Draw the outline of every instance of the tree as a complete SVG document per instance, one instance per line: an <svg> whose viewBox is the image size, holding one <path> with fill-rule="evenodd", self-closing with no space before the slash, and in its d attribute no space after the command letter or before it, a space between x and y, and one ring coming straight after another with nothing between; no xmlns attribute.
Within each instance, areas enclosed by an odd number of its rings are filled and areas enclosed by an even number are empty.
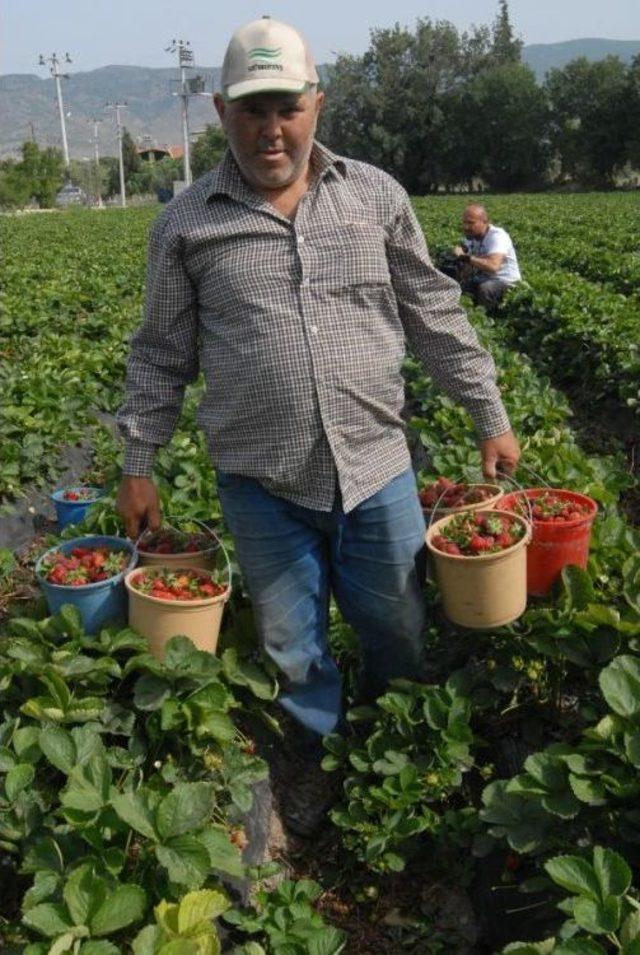
<svg viewBox="0 0 640 955"><path fill-rule="evenodd" d="M60 151L50 147L41 150L35 142L27 141L22 145L22 162L17 165L16 172L24 181L29 193L29 198L33 197L42 209L54 206L57 193L64 183L65 168Z"/></svg>
<svg viewBox="0 0 640 955"><path fill-rule="evenodd" d="M492 29L492 59L495 66L511 63L520 63L523 44L523 41L515 36L510 20L507 0L499 0L499 11Z"/></svg>
<svg viewBox="0 0 640 955"><path fill-rule="evenodd" d="M126 127L123 127L122 142L123 163L125 183L128 183L129 178L134 174L138 172L140 168L141 161L136 144Z"/></svg>
<svg viewBox="0 0 640 955"><path fill-rule="evenodd" d="M171 189L174 181L182 179L183 173L182 159L173 159L166 157L159 161L145 161L141 163L138 171L130 177L129 184L130 194L149 194L161 189Z"/></svg>
<svg viewBox="0 0 640 955"><path fill-rule="evenodd" d="M629 69L616 57L610 56L601 61L591 62L583 57L574 60L562 69L553 69L547 77L546 86L551 107L551 140L560 162L562 175L591 188L611 188L615 174L626 162L630 137L628 102Z"/></svg>
<svg viewBox="0 0 640 955"><path fill-rule="evenodd" d="M628 136L625 151L627 159L636 169L640 168L640 53L633 60L628 71L626 99L628 105L627 112Z"/></svg>
<svg viewBox="0 0 640 955"><path fill-rule="evenodd" d="M209 124L195 142L191 151L191 165L193 178L197 178L213 168L220 160L227 146L226 135L221 126Z"/></svg>
<svg viewBox="0 0 640 955"><path fill-rule="evenodd" d="M545 92L537 84L533 71L521 63L508 63L485 71L465 87L464 94L468 112L466 126L458 126L458 131L464 131L464 139L476 156L474 175L479 175L491 189L509 191L519 189L540 188L546 180L550 151L547 137L548 123L548 107Z"/></svg>

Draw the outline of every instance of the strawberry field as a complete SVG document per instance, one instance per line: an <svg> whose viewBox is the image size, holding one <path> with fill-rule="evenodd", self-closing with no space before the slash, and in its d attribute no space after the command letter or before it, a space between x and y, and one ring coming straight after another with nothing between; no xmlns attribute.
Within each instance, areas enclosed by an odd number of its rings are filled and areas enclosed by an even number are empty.
<svg viewBox="0 0 640 955"><path fill-rule="evenodd" d="M534 599L518 623L492 631L458 631L443 618L435 585L428 582L430 683L397 682L373 707L350 707L348 735L327 737L324 769L341 774L343 787L318 842L264 851L268 840L256 829L255 812L284 730L276 703L277 675L255 647L250 605L238 584L227 610L216 658L176 637L163 665L149 655L144 639L129 629L108 628L90 638L70 607L50 618L31 586L33 560L60 538L40 536L20 558L0 551L0 952L161 955L332 955L336 953L546 953L583 955L640 954L640 563L637 526L640 305L636 197L613 195L497 197L488 204L493 220L511 231L527 284L511 294L497 319L470 308L470 316L500 369L500 385L524 454L518 482L578 490L599 503L587 571L569 568L550 597ZM156 209L5 218L7 258L0 316L0 499L7 508L38 481L54 488L62 449L80 440L91 443L94 459L86 480L108 489L80 528L109 535L120 531L112 506L120 452L109 421L121 398L128 337L139 319L143 293L147 231ZM406 374L415 407L409 430L426 455L421 484L441 476L478 481L479 461L468 417L407 359ZM198 385L191 389L172 445L159 454L157 472L166 514L218 523L221 515L203 438L195 427ZM416 210L433 251L456 242L464 197L416 199ZM349 689L355 686L357 651L351 631L333 614L330 634Z"/></svg>

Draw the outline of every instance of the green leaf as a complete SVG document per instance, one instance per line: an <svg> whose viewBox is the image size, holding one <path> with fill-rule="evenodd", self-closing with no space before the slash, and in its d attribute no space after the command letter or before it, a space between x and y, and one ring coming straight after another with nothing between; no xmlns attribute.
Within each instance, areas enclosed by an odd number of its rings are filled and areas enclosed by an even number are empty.
<svg viewBox="0 0 640 955"><path fill-rule="evenodd" d="M103 880L95 878L91 864L85 864L76 869L69 877L64 888L63 897L75 925L87 925L90 911L101 903L106 894L106 885Z"/></svg>
<svg viewBox="0 0 640 955"><path fill-rule="evenodd" d="M143 918L147 902L145 891L139 885L119 885L115 890L110 892L108 896L93 915L90 921L90 927L93 935L99 936L111 934L120 930Z"/></svg>
<svg viewBox="0 0 640 955"><path fill-rule="evenodd" d="M148 925L141 930L132 941L132 949L133 955L155 955L161 942L162 934L160 927L156 925Z"/></svg>
<svg viewBox="0 0 640 955"><path fill-rule="evenodd" d="M209 827L198 834L198 840L206 847L209 854L211 868L216 871L237 878L243 878L245 873L240 850L231 842L227 830L215 827Z"/></svg>
<svg viewBox="0 0 640 955"><path fill-rule="evenodd" d="M508 945L502 950L503 955L532 955L550 955L550 953L555 952L555 939L551 938L541 942L515 942Z"/></svg>
<svg viewBox="0 0 640 955"><path fill-rule="evenodd" d="M185 835L176 838L156 848L156 854L159 862L166 868L171 881L194 888L200 888L210 872L209 854L206 848L199 840L192 836Z"/></svg>
<svg viewBox="0 0 640 955"><path fill-rule="evenodd" d="M88 763L74 767L68 778L67 786L60 796L60 803L67 808L89 813L101 810L109 801L112 773L104 755L100 753L92 758Z"/></svg>
<svg viewBox="0 0 640 955"><path fill-rule="evenodd" d="M574 794L580 801L589 805L598 806L607 804L607 796L605 787L600 781L593 777L582 777L571 774L569 776L569 783Z"/></svg>
<svg viewBox="0 0 640 955"><path fill-rule="evenodd" d="M592 939L572 939L562 943L553 950L554 955L606 955L605 949Z"/></svg>
<svg viewBox="0 0 640 955"><path fill-rule="evenodd" d="M623 897L631 886L632 876L631 869L623 858L613 850L596 846L593 853L593 863L595 872L600 884L600 890L601 898L605 899L609 896Z"/></svg>
<svg viewBox="0 0 640 955"><path fill-rule="evenodd" d="M155 814L146 792L137 791L137 792L112 795L111 803L119 818L141 834L155 841L159 838L155 828Z"/></svg>
<svg viewBox="0 0 640 955"><path fill-rule="evenodd" d="M60 709L64 712L68 709L71 698L71 694L65 682L53 669L49 669L49 671L40 677L41 682L45 684L52 698Z"/></svg>
<svg viewBox="0 0 640 955"><path fill-rule="evenodd" d="M19 763L8 771L5 780L5 790L9 802L14 802L18 795L32 784L35 777L35 771L33 766L28 763Z"/></svg>
<svg viewBox="0 0 640 955"><path fill-rule="evenodd" d="M628 655L617 656L607 667L600 672L599 683L607 704L617 713L628 718L633 718L640 715L640 660Z"/></svg>
<svg viewBox="0 0 640 955"><path fill-rule="evenodd" d="M158 951L158 955L203 955L202 949L198 942L185 939L174 939L163 945ZM208 951L205 955L209 955Z"/></svg>
<svg viewBox="0 0 640 955"><path fill-rule="evenodd" d="M308 955L337 955L344 950L346 939L343 932L333 927L327 926L327 927L314 931L313 935L308 938L306 942Z"/></svg>
<svg viewBox="0 0 640 955"><path fill-rule="evenodd" d="M188 893L180 900L178 912L178 930L180 934L186 934L197 927L203 921L211 921L217 918L230 907L231 903L226 893L219 889L209 889Z"/></svg>
<svg viewBox="0 0 640 955"><path fill-rule="evenodd" d="M213 784L203 782L178 784L171 793L160 802L156 812L156 827L162 841L202 828L209 820L213 808L215 791Z"/></svg>
<svg viewBox="0 0 640 955"><path fill-rule="evenodd" d="M40 731L36 726L28 726L17 729L14 734L12 740L14 749L21 762L37 763L42 755L38 742Z"/></svg>
<svg viewBox="0 0 640 955"><path fill-rule="evenodd" d="M623 944L627 946L632 942L640 939L640 910L634 909L626 918L621 928L620 939Z"/></svg>
<svg viewBox="0 0 640 955"><path fill-rule="evenodd" d="M602 902L598 902L589 898L581 897L576 900L573 913L575 921L585 930L594 934L607 934L616 931L619 926L621 914L621 904L619 898L610 896Z"/></svg>
<svg viewBox="0 0 640 955"><path fill-rule="evenodd" d="M58 616L62 622L69 637L80 637L84 635L84 628L81 615L79 610L76 606L69 604L64 604L58 612Z"/></svg>
<svg viewBox="0 0 640 955"><path fill-rule="evenodd" d="M17 762L15 755L8 747L2 746L0 749L0 772L7 772L15 766Z"/></svg>
<svg viewBox="0 0 640 955"><path fill-rule="evenodd" d="M122 950L110 942L103 940L99 941L91 941L83 943L79 951L79 955L121 955Z"/></svg>
<svg viewBox="0 0 640 955"><path fill-rule="evenodd" d="M134 690L134 705L139 709L145 711L153 711L161 708L163 704L171 695L171 686L167 681L152 675L146 674L137 680Z"/></svg>
<svg viewBox="0 0 640 955"><path fill-rule="evenodd" d="M546 862L544 868L555 883L572 893L584 896L596 902L600 900L600 886L595 871L587 861L577 856L562 855L554 857Z"/></svg>
<svg viewBox="0 0 640 955"><path fill-rule="evenodd" d="M53 938L66 932L73 927L65 906L49 902L34 906L24 913L22 920L26 926L43 935Z"/></svg>
<svg viewBox="0 0 640 955"><path fill-rule="evenodd" d="M40 870L35 873L33 884L23 897L22 908L24 912L52 896L56 890L60 881L60 877L57 873L45 870Z"/></svg>
<svg viewBox="0 0 640 955"><path fill-rule="evenodd" d="M237 650L229 647L222 655L223 672L228 680L233 684L247 687L259 699L267 701L273 700L277 694L278 687L265 671L251 661L238 658Z"/></svg>
<svg viewBox="0 0 640 955"><path fill-rule="evenodd" d="M565 593L565 605L567 610L584 610L590 602L595 601L595 594L591 578L588 572L577 566L569 564L562 569L562 581Z"/></svg>
<svg viewBox="0 0 640 955"><path fill-rule="evenodd" d="M61 727L46 727L40 731L39 744L42 751L49 762L62 772L69 776L77 762L77 754L75 744L70 733Z"/></svg>

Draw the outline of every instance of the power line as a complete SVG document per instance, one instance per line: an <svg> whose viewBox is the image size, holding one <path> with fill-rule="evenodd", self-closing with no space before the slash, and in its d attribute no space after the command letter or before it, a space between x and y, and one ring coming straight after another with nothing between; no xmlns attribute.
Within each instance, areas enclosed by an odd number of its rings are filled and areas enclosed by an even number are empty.
<svg viewBox="0 0 640 955"><path fill-rule="evenodd" d="M61 79L68 79L70 74L61 73L59 69L61 62L54 51L50 57L46 58L40 53L38 62L41 67L51 62L50 72L55 81L58 107L61 130L64 163L66 168L69 169L70 163L65 121L65 113L64 109L61 85ZM64 63L71 63L72 61L67 51L64 56Z"/></svg>
<svg viewBox="0 0 640 955"><path fill-rule="evenodd" d="M115 110L118 143L119 161L119 169L121 205L124 209L126 206L126 201L124 171L123 150L123 128L120 116L120 110L128 107L126 102L115 102L117 103L109 103L105 104L105 108Z"/></svg>

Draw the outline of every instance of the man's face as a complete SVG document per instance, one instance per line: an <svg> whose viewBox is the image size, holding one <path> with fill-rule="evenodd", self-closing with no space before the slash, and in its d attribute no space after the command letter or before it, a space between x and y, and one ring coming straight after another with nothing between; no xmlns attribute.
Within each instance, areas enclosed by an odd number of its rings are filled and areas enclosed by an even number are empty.
<svg viewBox="0 0 640 955"><path fill-rule="evenodd" d="M218 93L214 99L221 122L227 134L230 148L247 183L257 190L279 190L291 184L306 174L318 117L324 94L314 91L301 94L277 93L258 94L227 103Z"/></svg>
<svg viewBox="0 0 640 955"><path fill-rule="evenodd" d="M462 220L462 226L465 236L470 239L479 239L483 237L488 226L488 222L486 218L483 214L473 210L465 210Z"/></svg>

